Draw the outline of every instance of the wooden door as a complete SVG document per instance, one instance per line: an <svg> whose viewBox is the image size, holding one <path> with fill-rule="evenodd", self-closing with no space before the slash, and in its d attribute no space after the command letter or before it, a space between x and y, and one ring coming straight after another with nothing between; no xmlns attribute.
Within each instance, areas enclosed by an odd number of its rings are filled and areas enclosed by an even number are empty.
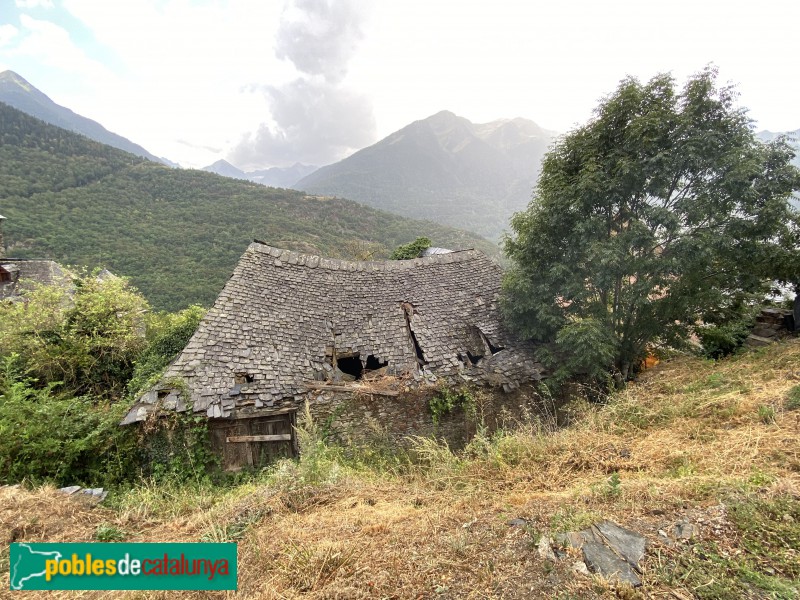
<svg viewBox="0 0 800 600"><path fill-rule="evenodd" d="M212 447L222 458L222 469L228 471L237 471L246 467L262 467L281 458L294 457L297 453L297 448L294 425L296 413L292 411L284 414L229 421L215 421L211 423L211 437Z"/></svg>

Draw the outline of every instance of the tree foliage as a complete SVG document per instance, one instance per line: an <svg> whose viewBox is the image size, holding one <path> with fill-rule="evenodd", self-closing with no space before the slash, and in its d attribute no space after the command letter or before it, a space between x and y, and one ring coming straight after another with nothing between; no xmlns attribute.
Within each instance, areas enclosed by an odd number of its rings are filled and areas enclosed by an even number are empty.
<svg viewBox="0 0 800 600"><path fill-rule="evenodd" d="M398 246L392 253L390 257L391 260L409 260L419 257L420 253L432 245L432 241L426 237L417 237L415 240L407 244Z"/></svg>
<svg viewBox="0 0 800 600"><path fill-rule="evenodd" d="M124 279L115 277L101 280L91 275L74 278L73 291L55 286L39 286L24 297L24 301L0 304L0 355L17 354L27 373L36 380L45 384L59 383L61 390L76 395L89 394L98 398L119 398L132 373L135 359L145 346L145 314L149 305Z"/></svg>
<svg viewBox="0 0 800 600"><path fill-rule="evenodd" d="M629 77L596 110L594 118L557 141L544 160L542 173L529 208L512 219L513 236L506 240L506 252L514 263L504 282L504 312L523 335L548 343L552 361L568 365L570 372L615 371L621 379L631 375L651 343L683 341L709 312L717 315L742 304L745 295L762 291L765 277L793 277L789 264L798 251L791 227L793 216L788 200L800 184L800 174L790 163L793 153L783 139L765 145L755 139L745 109L737 108L734 88L717 85L713 68L692 76L680 91L671 75L661 74L644 84ZM783 274L771 272L775 255L786 259Z"/></svg>

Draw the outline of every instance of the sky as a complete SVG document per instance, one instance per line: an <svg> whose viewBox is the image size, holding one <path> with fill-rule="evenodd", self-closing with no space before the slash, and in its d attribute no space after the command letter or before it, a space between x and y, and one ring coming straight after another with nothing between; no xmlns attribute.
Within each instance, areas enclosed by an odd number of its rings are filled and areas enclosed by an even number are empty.
<svg viewBox="0 0 800 600"><path fill-rule="evenodd" d="M0 71L12 69L58 103L183 166L199 168L223 158L245 171L297 163L323 165L340 159L413 122L446 109L477 123L523 116L550 130L563 133L589 120L596 105L628 75L646 80L661 72L671 72L679 83L711 63L719 69L719 82L735 84L758 129L789 132L800 127L797 24L800 20L798 0L548 0L135 0L0 0Z"/></svg>

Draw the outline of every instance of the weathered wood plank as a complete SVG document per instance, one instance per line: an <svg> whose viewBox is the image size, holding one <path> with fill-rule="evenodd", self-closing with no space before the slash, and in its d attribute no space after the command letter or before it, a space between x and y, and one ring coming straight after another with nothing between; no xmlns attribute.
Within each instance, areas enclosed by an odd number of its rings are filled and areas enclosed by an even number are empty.
<svg viewBox="0 0 800 600"><path fill-rule="evenodd" d="M367 386L354 385L350 386L344 385L314 383L304 383L305 387L309 389L319 390L338 391L355 393L358 392L368 394L387 396L399 396L399 392L390 390L377 390Z"/></svg>
<svg viewBox="0 0 800 600"><path fill-rule="evenodd" d="M265 442L288 441L292 440L291 434L274 434L272 435L254 435L234 436L226 437L226 442L230 443L253 442Z"/></svg>

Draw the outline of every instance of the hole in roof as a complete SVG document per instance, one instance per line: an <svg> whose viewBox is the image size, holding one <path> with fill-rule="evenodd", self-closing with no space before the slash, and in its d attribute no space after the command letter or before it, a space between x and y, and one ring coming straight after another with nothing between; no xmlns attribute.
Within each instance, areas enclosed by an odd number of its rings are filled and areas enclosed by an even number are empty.
<svg viewBox="0 0 800 600"><path fill-rule="evenodd" d="M254 376L250 374L243 372L237 372L234 376L234 380L235 384L239 384L252 383L254 380Z"/></svg>
<svg viewBox="0 0 800 600"><path fill-rule="evenodd" d="M403 310L408 333L415 350L416 357L418 365L425 365L429 363L425 358L424 353L412 328L412 318L415 312L414 307L411 303L403 302L401 306Z"/></svg>
<svg viewBox="0 0 800 600"><path fill-rule="evenodd" d="M477 365L484 357L483 355L479 355L479 354L474 355L468 351L467 352L467 356L469 360L472 365Z"/></svg>
<svg viewBox="0 0 800 600"><path fill-rule="evenodd" d="M373 355L369 355L366 362L365 369L367 371L372 371L380 369L384 367L388 366L388 361L380 361Z"/></svg>
<svg viewBox="0 0 800 600"><path fill-rule="evenodd" d="M342 378L346 380L356 380L361 379L364 371L364 366L361 361L358 353L354 353L349 356L337 357L336 364L339 370L343 374Z"/></svg>

